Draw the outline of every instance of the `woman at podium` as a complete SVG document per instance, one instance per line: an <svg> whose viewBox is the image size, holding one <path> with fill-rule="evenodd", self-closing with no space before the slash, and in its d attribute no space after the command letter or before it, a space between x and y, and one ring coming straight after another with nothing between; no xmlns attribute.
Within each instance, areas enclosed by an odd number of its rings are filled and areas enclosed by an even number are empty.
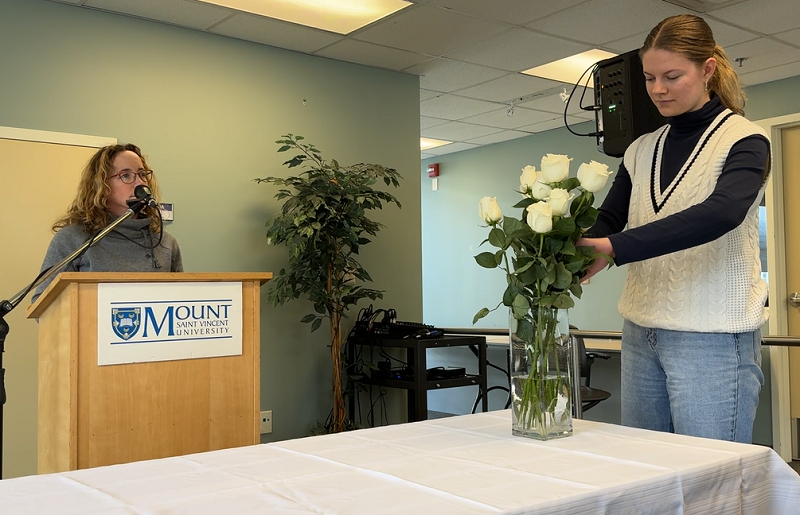
<svg viewBox="0 0 800 515"><path fill-rule="evenodd" d="M53 224L54 236L49 245L41 269L43 271L59 263L128 211L130 201L136 201L135 190L140 185L147 186L157 202L160 197L157 179L139 148L132 144L117 144L102 148L89 160L82 173L75 198L64 215ZM123 221L105 236L65 266L61 271L112 272L182 272L183 268L180 249L176 238L163 230L158 208L148 204L137 214ZM33 303L56 274L37 287L32 298Z"/></svg>

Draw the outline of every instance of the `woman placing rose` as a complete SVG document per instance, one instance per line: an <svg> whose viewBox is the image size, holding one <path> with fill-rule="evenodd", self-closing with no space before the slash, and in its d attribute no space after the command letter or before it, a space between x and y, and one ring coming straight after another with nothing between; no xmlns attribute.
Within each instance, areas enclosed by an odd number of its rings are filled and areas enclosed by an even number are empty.
<svg viewBox="0 0 800 515"><path fill-rule="evenodd" d="M770 144L763 129L743 118L744 95L737 76L722 48L716 45L709 25L699 16L681 15L665 19L650 32L640 52L647 92L668 124L636 140L627 150L617 176L603 204L595 225L577 245L588 245L614 258L617 265L628 264L628 274L618 309L625 320L622 337L622 424L635 427L750 443L760 389L764 380L760 367L761 326L766 322L767 285L760 276L758 213L770 167ZM587 278L604 268L602 261L588 270Z"/></svg>

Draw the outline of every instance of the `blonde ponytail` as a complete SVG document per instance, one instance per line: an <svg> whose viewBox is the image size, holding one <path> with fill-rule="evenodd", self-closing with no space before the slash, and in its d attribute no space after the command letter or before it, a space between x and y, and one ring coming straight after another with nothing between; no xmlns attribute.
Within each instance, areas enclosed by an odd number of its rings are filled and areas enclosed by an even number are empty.
<svg viewBox="0 0 800 515"><path fill-rule="evenodd" d="M723 48L719 45L715 45L714 52L714 57L717 63L715 72L708 84L708 89L716 94L724 106L739 115L744 115L744 107L746 103L746 96L740 84L738 75L733 68Z"/></svg>

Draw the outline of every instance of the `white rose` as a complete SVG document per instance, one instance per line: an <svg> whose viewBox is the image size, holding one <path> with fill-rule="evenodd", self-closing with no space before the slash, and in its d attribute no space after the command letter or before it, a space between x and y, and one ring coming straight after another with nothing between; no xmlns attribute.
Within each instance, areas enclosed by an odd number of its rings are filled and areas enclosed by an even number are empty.
<svg viewBox="0 0 800 515"><path fill-rule="evenodd" d="M609 171L607 165L594 161L590 161L590 163L582 163L577 172L577 177L583 189L593 193L597 192L603 189L610 175L614 171Z"/></svg>
<svg viewBox="0 0 800 515"><path fill-rule="evenodd" d="M549 183L565 181L564 180L568 177L571 158L565 155L547 154L541 159L541 167L545 180Z"/></svg>
<svg viewBox="0 0 800 515"><path fill-rule="evenodd" d="M548 203L541 201L527 207L527 224L537 233L546 233L552 230L552 209Z"/></svg>
<svg viewBox="0 0 800 515"><path fill-rule="evenodd" d="M556 188L551 191L547 201L548 204L551 208L552 212L552 216L565 216L569 211L570 204L575 195L570 195L570 192L564 189Z"/></svg>
<svg viewBox="0 0 800 515"><path fill-rule="evenodd" d="M522 173L520 177L520 191L523 195L527 195L532 188L536 180L537 176L537 172L534 166L528 165L522 169Z"/></svg>
<svg viewBox="0 0 800 515"><path fill-rule="evenodd" d="M479 214L481 218L485 223L490 224L496 223L500 221L502 217L502 214L495 197L487 197L482 198L479 203Z"/></svg>
<svg viewBox="0 0 800 515"><path fill-rule="evenodd" d="M536 174L536 179L532 186L530 191L531 197L537 200L542 200L546 199L549 195L551 190L551 186L546 182L541 171L537 171Z"/></svg>

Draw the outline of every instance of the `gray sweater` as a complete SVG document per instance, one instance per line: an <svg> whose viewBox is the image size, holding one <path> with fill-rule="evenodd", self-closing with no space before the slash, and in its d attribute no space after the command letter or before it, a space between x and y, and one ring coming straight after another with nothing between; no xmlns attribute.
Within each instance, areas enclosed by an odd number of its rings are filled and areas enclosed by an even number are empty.
<svg viewBox="0 0 800 515"><path fill-rule="evenodd" d="M64 271L109 272L183 272L181 253L177 240L171 235L165 232L158 248L152 249L158 240L158 235L149 230L150 218L126 220L83 254L61 270ZM83 225L75 224L63 228L56 233L50 243L42 265L41 270L54 266L85 243L90 237ZM31 301L34 302L56 275L37 286Z"/></svg>

